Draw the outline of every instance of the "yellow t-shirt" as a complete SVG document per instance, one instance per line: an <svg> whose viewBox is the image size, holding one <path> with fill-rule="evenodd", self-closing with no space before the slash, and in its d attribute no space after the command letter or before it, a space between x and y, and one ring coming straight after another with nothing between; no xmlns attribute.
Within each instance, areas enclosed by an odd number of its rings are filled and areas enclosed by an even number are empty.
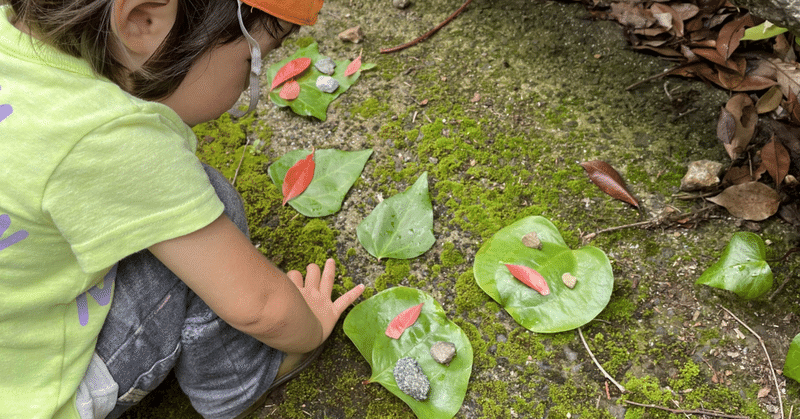
<svg viewBox="0 0 800 419"><path fill-rule="evenodd" d="M10 8L0 8L0 418L78 418L74 397L94 350L96 340L108 311L113 292L113 284L104 282L103 277L118 260L156 243L193 232L213 222L224 210L195 155L196 136L168 106L136 99L106 79L95 76L87 63L35 41L12 26L7 19Z"/></svg>

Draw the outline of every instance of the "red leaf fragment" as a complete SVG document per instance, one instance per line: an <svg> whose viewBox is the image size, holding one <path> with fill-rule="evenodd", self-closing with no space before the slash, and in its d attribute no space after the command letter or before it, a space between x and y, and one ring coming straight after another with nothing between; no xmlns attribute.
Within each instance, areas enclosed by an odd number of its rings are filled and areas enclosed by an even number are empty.
<svg viewBox="0 0 800 419"><path fill-rule="evenodd" d="M315 163L313 159L314 155L314 150L312 147L312 152L305 158L300 160L291 167L286 173L282 187L282 192L284 197L282 205L285 205L291 199L301 194L308 186L311 182L313 178L315 167Z"/></svg>
<svg viewBox="0 0 800 419"><path fill-rule="evenodd" d="M513 276L524 284L540 293L541 295L545 296L550 293L549 287L543 276L535 270L526 266L509 264L505 264L505 265Z"/></svg>
<svg viewBox="0 0 800 419"><path fill-rule="evenodd" d="M398 340L405 330L416 322L421 312L424 302L417 305L409 308L408 308L396 316L388 325L385 334L389 337Z"/></svg>
<svg viewBox="0 0 800 419"><path fill-rule="evenodd" d="M296 80L291 80L283 85L279 93L280 97L286 100L292 100L296 99L299 95L300 89L300 85Z"/></svg>
<svg viewBox="0 0 800 419"><path fill-rule="evenodd" d="M349 76L357 72L360 68L362 64L361 55L360 55L350 63L347 67L344 74L345 76Z"/></svg>
<svg viewBox="0 0 800 419"><path fill-rule="evenodd" d="M623 179L615 169L606 162L597 160L579 163L585 169L590 180L604 192L613 197L628 203L638 208L639 206L638 202L628 190Z"/></svg>
<svg viewBox="0 0 800 419"><path fill-rule="evenodd" d="M301 57L290 61L278 70L272 82L271 90L275 89L276 87L300 74L308 68L311 63L311 59L306 57Z"/></svg>

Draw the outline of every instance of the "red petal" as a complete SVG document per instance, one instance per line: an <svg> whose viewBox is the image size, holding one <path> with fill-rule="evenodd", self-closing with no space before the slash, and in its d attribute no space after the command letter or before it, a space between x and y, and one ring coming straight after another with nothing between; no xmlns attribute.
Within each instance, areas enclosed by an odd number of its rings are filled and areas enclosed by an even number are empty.
<svg viewBox="0 0 800 419"><path fill-rule="evenodd" d="M389 337L395 339L399 339L400 337L406 329L414 324L418 318L421 312L424 302L410 308L408 308L396 316L388 325L385 334Z"/></svg>
<svg viewBox="0 0 800 419"><path fill-rule="evenodd" d="M296 99L299 95L300 90L300 86L298 82L294 80L292 80L285 84L284 84L279 93L280 97L286 100L292 100Z"/></svg>
<svg viewBox="0 0 800 419"><path fill-rule="evenodd" d="M351 62L347 67L344 74L345 76L349 76L357 72L360 68L362 63L361 60L361 55L359 55L356 59Z"/></svg>
<svg viewBox="0 0 800 419"><path fill-rule="evenodd" d="M535 290L544 296L550 293L549 287L543 276L534 269L524 266L519 265L505 264L505 265L514 277L529 287Z"/></svg>
<svg viewBox="0 0 800 419"><path fill-rule="evenodd" d="M284 65L281 69L278 70L272 82L271 90L288 80L292 79L301 73L311 65L311 59L306 57L302 57L293 60Z"/></svg>
<svg viewBox="0 0 800 419"><path fill-rule="evenodd" d="M301 159L296 163L287 171L282 187L282 192L284 196L283 206L291 199L301 194L311 182L313 178L315 167L315 163L313 159L314 155L314 149L305 159Z"/></svg>

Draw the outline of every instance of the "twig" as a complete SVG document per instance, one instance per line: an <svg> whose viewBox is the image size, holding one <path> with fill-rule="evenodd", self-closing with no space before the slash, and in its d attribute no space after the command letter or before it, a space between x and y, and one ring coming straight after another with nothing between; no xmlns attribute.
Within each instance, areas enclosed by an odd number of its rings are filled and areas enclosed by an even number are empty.
<svg viewBox="0 0 800 419"><path fill-rule="evenodd" d="M395 47L382 49L381 48L380 53L390 53L394 52L399 51L412 46L426 39L431 36L436 32L447 24L458 15L470 4L472 0L466 0L464 4L452 14L444 21L425 34L409 42Z"/></svg>
<svg viewBox="0 0 800 419"><path fill-rule="evenodd" d="M249 141L248 139L244 147L240 160L238 164L233 178L231 182L232 185L235 185L235 182L237 178L241 165L242 165L246 150L247 150L247 146L249 145Z"/></svg>
<svg viewBox="0 0 800 419"><path fill-rule="evenodd" d="M580 328L577 329L580 338L585 348L589 354L591 358L595 364L604 376L610 381L619 389L621 393L625 393L628 391L612 377L606 372L597 360L588 346L583 336L582 332Z"/></svg>
<svg viewBox="0 0 800 419"><path fill-rule="evenodd" d="M645 221L629 224L616 226L603 229L597 231L589 234L584 237L584 240L587 241L591 240L597 235L602 233L614 231L633 227L644 226L656 223L661 220L656 219L652 220Z"/></svg>
<svg viewBox="0 0 800 419"><path fill-rule="evenodd" d="M787 276L779 286L768 298L770 302L784 287L792 277L791 275L787 275Z"/></svg>
<svg viewBox="0 0 800 419"><path fill-rule="evenodd" d="M690 410L680 409L672 409L667 407L655 405L639 403L627 400L623 400L624 403L637 406L662 410L675 414L681 414L704 415L720 417L732 419L749 419L749 416L743 416L727 414L715 411L703 409L694 409Z"/></svg>
<svg viewBox="0 0 800 419"><path fill-rule="evenodd" d="M775 372L773 365L764 343L761 337L751 328L741 320L725 307L721 305L718 306L720 307L755 336L761 345L767 359L771 375L775 386L776 392L778 398L781 417L783 419L785 418L780 389Z"/></svg>
<svg viewBox="0 0 800 419"><path fill-rule="evenodd" d="M716 207L710 206L693 212L684 214L682 213L676 214L663 212L656 217L650 220L633 223L605 228L582 237L582 241L586 243L591 240L599 234L628 228L645 226L648 227L669 223L675 223L679 220L686 219L692 217L697 217L703 213Z"/></svg>

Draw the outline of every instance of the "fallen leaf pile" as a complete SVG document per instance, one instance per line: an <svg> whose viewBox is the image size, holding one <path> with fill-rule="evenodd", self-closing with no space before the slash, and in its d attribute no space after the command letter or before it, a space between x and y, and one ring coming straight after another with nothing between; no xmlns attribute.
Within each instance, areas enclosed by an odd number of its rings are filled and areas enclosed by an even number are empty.
<svg viewBox="0 0 800 419"><path fill-rule="evenodd" d="M725 0L689 0L614 2L607 0L582 0L594 17L615 21L623 26L626 38L634 49L656 53L676 63L670 70L646 79L642 83L666 76L696 78L730 92L731 97L721 109L717 125L717 135L732 161L720 185L722 192L711 201L727 208L733 215L750 220L763 220L777 213L786 221L800 226L800 190L797 179L800 173L800 65L796 60L800 47L792 34L774 26ZM632 90L641 82L627 88Z"/></svg>

